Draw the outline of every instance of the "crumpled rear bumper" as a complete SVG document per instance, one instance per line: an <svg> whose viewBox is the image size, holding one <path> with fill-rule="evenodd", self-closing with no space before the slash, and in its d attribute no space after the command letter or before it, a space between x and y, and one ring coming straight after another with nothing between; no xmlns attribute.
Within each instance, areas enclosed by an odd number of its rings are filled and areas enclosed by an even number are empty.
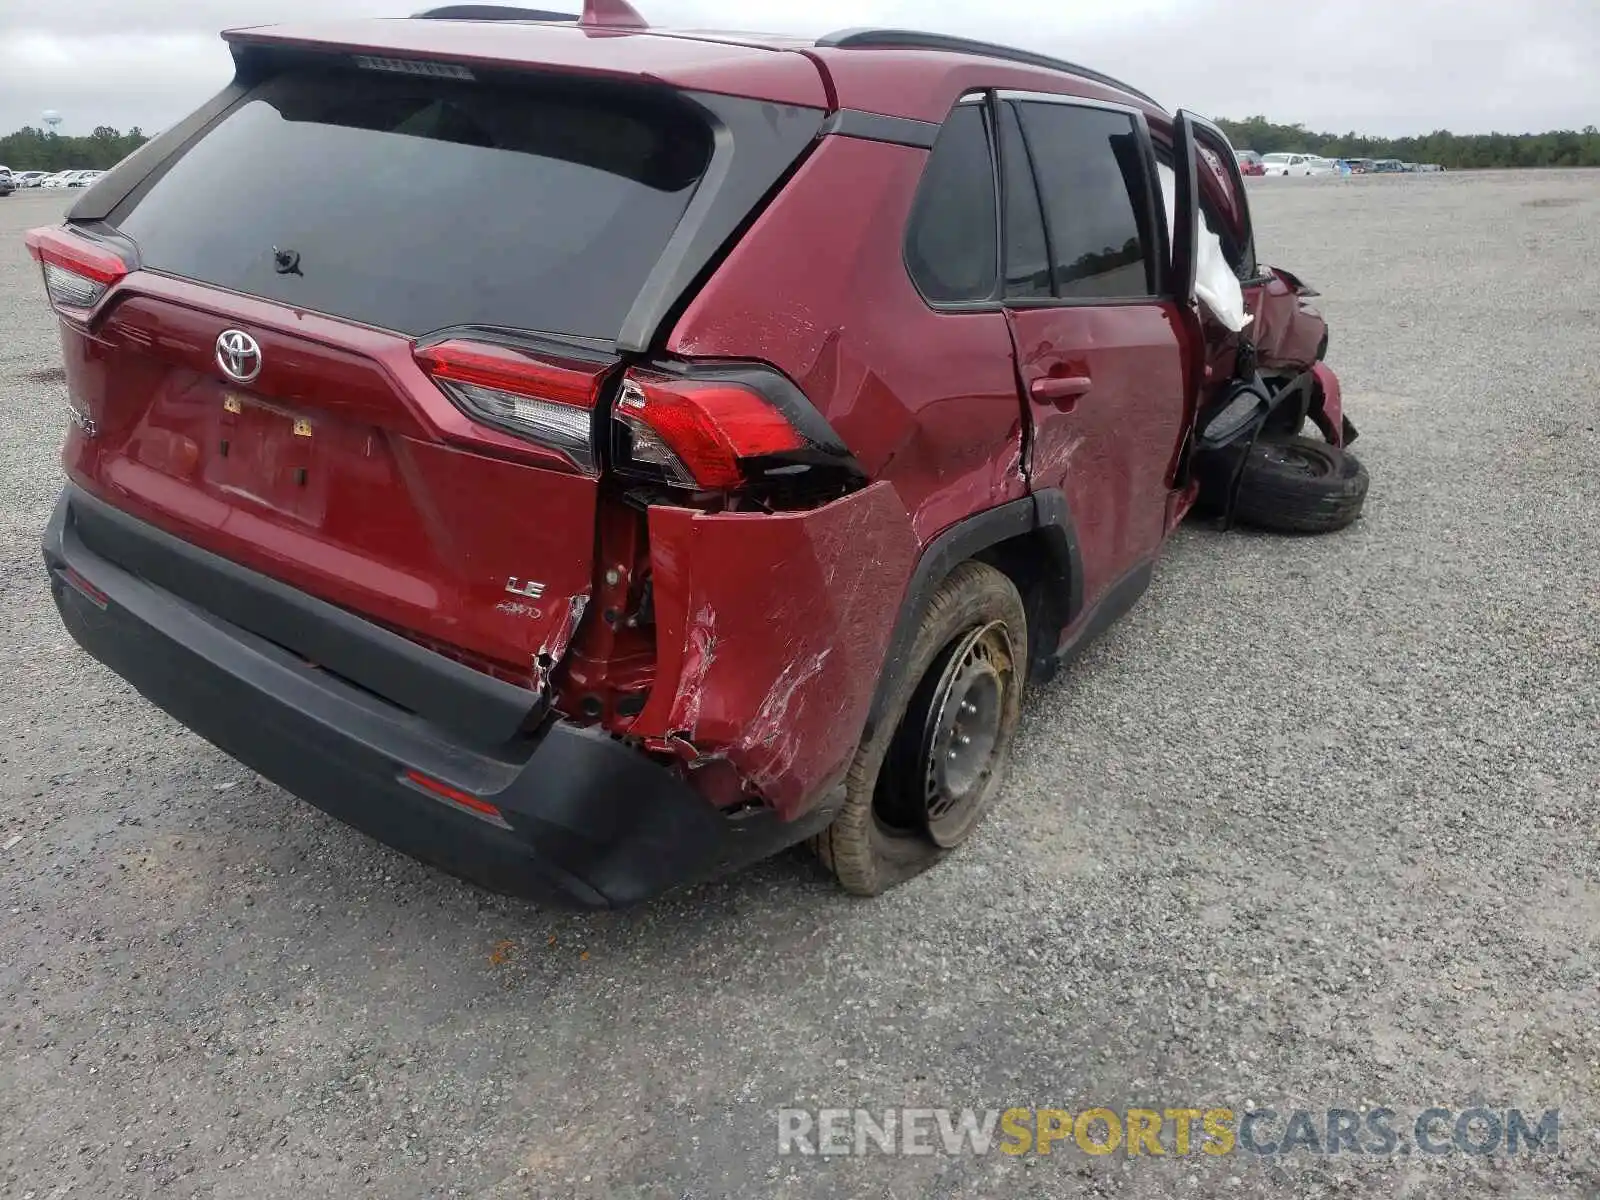
<svg viewBox="0 0 1600 1200"><path fill-rule="evenodd" d="M241 762L288 790L387 844L496 891L588 907L626 905L762 858L817 831L835 808L825 801L792 822L763 807L730 816L713 806L671 770L606 735L553 720L527 735L487 745L356 685L213 610L206 597L266 595L281 585L172 537L69 485L51 518L42 544L54 597L68 631L87 651L133 684L146 698ZM416 683L416 671L436 670L439 686L461 689L460 665L410 646L390 673ZM354 617L302 595L296 598L297 622L328 621L343 630ZM151 575L195 581L182 596L121 565L136 561ZM493 714L507 697L486 687L485 713ZM485 811L450 800L451 791L488 807Z"/></svg>

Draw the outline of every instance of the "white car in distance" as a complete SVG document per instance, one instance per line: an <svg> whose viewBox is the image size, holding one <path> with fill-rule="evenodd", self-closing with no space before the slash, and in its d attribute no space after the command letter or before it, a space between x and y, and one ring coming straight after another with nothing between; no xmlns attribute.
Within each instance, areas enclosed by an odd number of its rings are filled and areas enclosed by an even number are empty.
<svg viewBox="0 0 1600 1200"><path fill-rule="evenodd" d="M1263 165L1266 176L1308 176L1314 173L1312 166L1313 156L1304 154L1279 152L1263 155Z"/></svg>

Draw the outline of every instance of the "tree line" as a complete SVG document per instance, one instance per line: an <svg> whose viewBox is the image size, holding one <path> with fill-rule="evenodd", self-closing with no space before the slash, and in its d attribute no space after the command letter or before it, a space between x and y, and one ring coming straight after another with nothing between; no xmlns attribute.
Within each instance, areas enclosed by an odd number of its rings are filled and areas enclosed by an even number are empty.
<svg viewBox="0 0 1600 1200"><path fill-rule="evenodd" d="M125 134L110 126L98 126L89 136L66 136L30 126L25 126L15 132L0 138L0 163L16 172L34 170L54 172L71 169L108 169L147 141L146 135L136 125Z"/></svg>
<svg viewBox="0 0 1600 1200"><path fill-rule="evenodd" d="M1301 152L1336 158L1396 159L1409 162L1436 163L1448 169L1600 166L1600 129L1591 123L1581 131L1563 130L1540 133L1456 135L1445 129L1418 136L1395 138L1370 137L1352 132L1341 135L1308 131L1302 124L1276 124L1259 115L1240 120L1219 119L1215 121L1237 149L1251 149L1260 153Z"/></svg>
<svg viewBox="0 0 1600 1200"><path fill-rule="evenodd" d="M1303 152L1332 157L1355 157L1435 163L1450 169L1583 166L1600 167L1600 129L1591 124L1581 131L1563 130L1540 133L1458 135L1445 130L1412 137L1382 138L1353 133L1337 134L1310 132L1302 124L1277 124L1259 115L1240 120L1216 119L1235 147L1264 153ZM126 133L100 125L88 136L71 137L29 126L0 138L0 162L14 170L108 169L148 139L136 125Z"/></svg>

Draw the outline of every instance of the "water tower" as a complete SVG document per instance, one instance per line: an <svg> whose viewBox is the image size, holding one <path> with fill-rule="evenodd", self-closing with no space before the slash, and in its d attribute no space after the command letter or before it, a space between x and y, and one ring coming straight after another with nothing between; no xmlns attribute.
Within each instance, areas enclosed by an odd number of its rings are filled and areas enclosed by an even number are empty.
<svg viewBox="0 0 1600 1200"><path fill-rule="evenodd" d="M49 129L50 132L54 133L57 126L61 125L62 119L60 113L54 110L46 110L42 115L42 120Z"/></svg>

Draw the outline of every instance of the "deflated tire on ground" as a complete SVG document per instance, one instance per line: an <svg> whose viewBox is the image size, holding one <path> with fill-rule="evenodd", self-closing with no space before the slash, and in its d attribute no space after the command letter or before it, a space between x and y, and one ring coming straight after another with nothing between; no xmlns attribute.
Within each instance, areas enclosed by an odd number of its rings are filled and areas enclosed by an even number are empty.
<svg viewBox="0 0 1600 1200"><path fill-rule="evenodd" d="M1224 511L1230 486L1237 476L1239 486L1232 513L1237 522L1268 531L1306 534L1328 532L1347 527L1360 516L1370 483L1366 469L1353 455L1323 441L1300 437L1261 439L1247 450L1240 444L1203 455L1197 466L1203 506L1212 511ZM1239 474L1241 456L1246 458Z"/></svg>

